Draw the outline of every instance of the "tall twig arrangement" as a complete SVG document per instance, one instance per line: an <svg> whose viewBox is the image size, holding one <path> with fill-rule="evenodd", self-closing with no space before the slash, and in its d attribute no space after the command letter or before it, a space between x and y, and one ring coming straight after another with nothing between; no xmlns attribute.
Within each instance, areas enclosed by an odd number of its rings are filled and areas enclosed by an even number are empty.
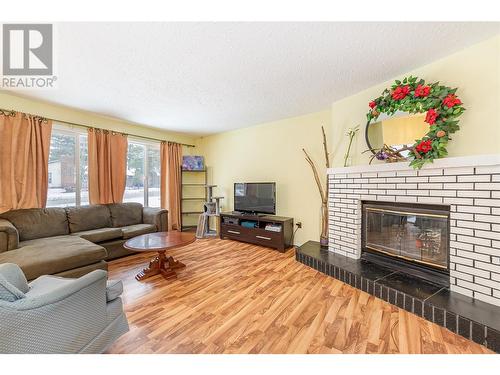
<svg viewBox="0 0 500 375"><path fill-rule="evenodd" d="M344 167L347 167L348 161L353 140L356 134L359 130L359 125L357 125L357 126L353 128L349 128L348 132L346 134L349 138L349 142L347 150L344 157Z"/></svg>
<svg viewBox="0 0 500 375"><path fill-rule="evenodd" d="M320 175L317 168L315 163L305 149L303 147L303 152L304 152L306 161L308 162L311 167L313 174L321 199L322 204L321 209L322 217L321 227L320 242L322 246L327 246L328 242L328 179L326 176L324 187L321 181ZM326 169L330 168L330 156L328 150L327 141L325 131L322 125L323 149L324 149L325 163Z"/></svg>

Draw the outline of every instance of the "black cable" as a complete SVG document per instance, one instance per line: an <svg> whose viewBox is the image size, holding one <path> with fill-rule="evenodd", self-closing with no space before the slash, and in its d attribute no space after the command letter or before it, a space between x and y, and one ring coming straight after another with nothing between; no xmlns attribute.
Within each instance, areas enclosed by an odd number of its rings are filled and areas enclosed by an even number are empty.
<svg viewBox="0 0 500 375"><path fill-rule="evenodd" d="M300 229L297 225L296 227L292 234L291 241L291 245L294 246L295 246L294 243L294 238L296 233L298 229Z"/></svg>

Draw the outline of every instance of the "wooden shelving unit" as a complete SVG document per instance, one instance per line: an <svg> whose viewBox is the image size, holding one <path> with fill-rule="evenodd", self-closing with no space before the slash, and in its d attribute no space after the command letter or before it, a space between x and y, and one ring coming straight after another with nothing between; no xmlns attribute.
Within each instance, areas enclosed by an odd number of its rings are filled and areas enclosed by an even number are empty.
<svg viewBox="0 0 500 375"><path fill-rule="evenodd" d="M195 230L197 226L199 215L203 213L203 205L207 199L206 194L207 174L207 170L197 171L181 170L181 227L183 231Z"/></svg>

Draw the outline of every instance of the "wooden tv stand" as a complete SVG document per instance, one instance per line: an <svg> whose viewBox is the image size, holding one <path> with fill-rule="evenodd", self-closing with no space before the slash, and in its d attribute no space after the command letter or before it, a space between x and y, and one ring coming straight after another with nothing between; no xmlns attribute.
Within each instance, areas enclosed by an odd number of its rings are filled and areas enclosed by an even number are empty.
<svg viewBox="0 0 500 375"><path fill-rule="evenodd" d="M220 218L220 226L219 231L221 240L226 238L273 248L283 252L288 248L292 246L293 224L293 218L269 215L253 215L241 213L229 213L221 213ZM264 229L267 224L274 224L281 225L281 232L276 232ZM245 221L255 223L255 227L251 228L240 225ZM228 223L229 220L235 223Z"/></svg>

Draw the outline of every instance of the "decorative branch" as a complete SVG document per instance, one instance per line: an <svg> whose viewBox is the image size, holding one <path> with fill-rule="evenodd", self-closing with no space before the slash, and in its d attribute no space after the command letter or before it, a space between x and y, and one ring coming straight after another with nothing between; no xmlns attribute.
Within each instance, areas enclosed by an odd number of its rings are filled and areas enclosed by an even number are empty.
<svg viewBox="0 0 500 375"><path fill-rule="evenodd" d="M324 155L325 153L326 167L327 169L330 168L330 160L327 145L327 141L325 131L323 126L321 127L322 131L323 141Z"/></svg>
<svg viewBox="0 0 500 375"><path fill-rule="evenodd" d="M305 149L302 149L306 157L305 158L307 162L308 162L312 169L315 180L323 203L327 202L327 199L322 185L320 181L319 174L317 170L317 168L315 164Z"/></svg>
<svg viewBox="0 0 500 375"><path fill-rule="evenodd" d="M344 157L344 167L347 167L347 162L349 157L350 151L352 144L354 138L356 134L359 130L359 125L353 128L350 128L346 134L349 138L349 143L348 148Z"/></svg>
<svg viewBox="0 0 500 375"><path fill-rule="evenodd" d="M321 225L320 244L324 247L328 245L328 177L326 177L325 189L321 182L320 175L316 165L310 156L304 148L301 150L304 152L306 161L308 162L311 167L313 174L321 199L321 210L322 214L321 219ZM322 128L323 148L324 152L326 169L330 167L330 160L328 150L326 134L323 125Z"/></svg>
<svg viewBox="0 0 500 375"><path fill-rule="evenodd" d="M374 154L370 158L370 165L374 159L382 161L391 162L398 162L407 160L407 158L402 155L401 152L408 151L415 152L414 147L412 146L405 146L401 148L397 149L386 144L384 144L382 148L378 149L369 149L364 151L363 153L367 152L371 152Z"/></svg>

